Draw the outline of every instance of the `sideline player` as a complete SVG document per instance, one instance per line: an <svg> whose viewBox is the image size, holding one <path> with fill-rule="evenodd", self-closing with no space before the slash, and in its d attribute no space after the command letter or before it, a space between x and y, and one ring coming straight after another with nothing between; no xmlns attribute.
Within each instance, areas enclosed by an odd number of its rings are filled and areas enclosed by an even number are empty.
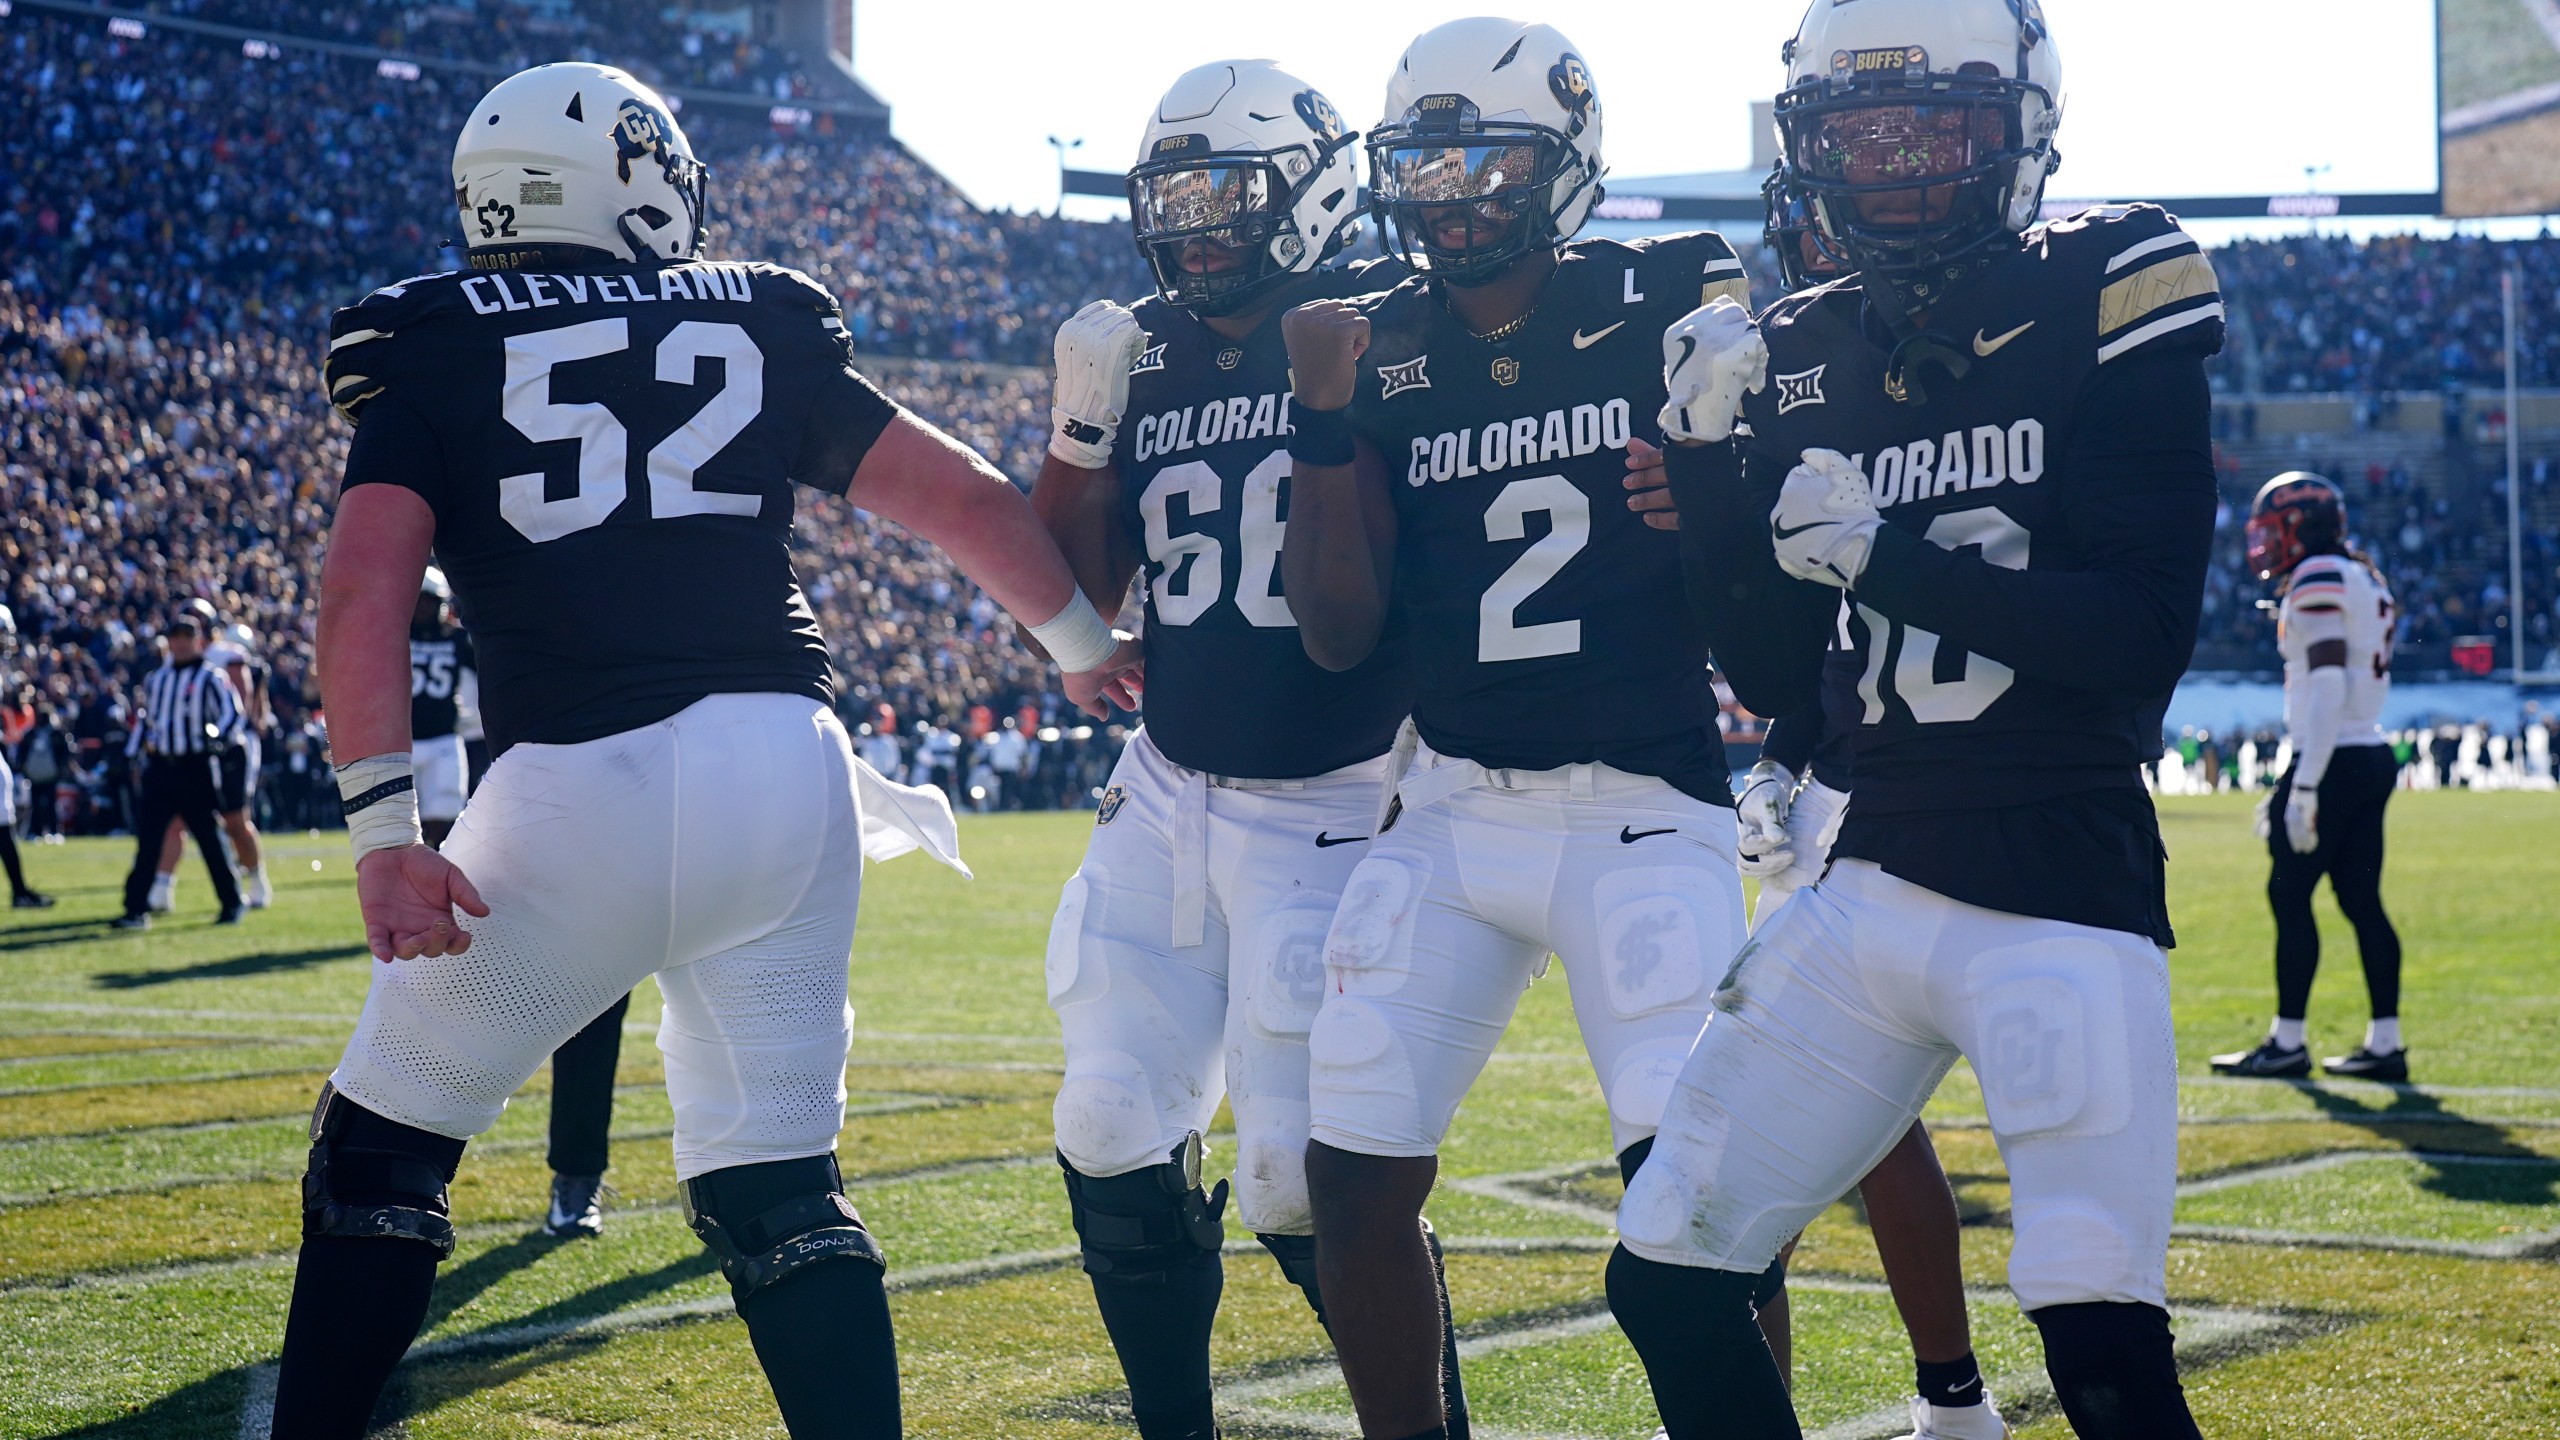
<svg viewBox="0 0 2560 1440"><path fill-rule="evenodd" d="M1098 300L1060 328L1055 434L1033 499L1098 606L1116 609L1139 573L1145 604L1146 719L1115 765L1082 866L1064 889L1050 940L1047 985L1066 1040L1066 1072L1055 1109L1059 1156L1096 1301L1127 1377L1137 1428L1149 1440L1214 1436L1209 1344L1223 1284L1220 1217L1229 1187L1201 1188L1201 1139L1224 1091L1238 1127L1234 1191L1239 1215L1324 1320L1303 1165L1308 1126L1306 1037L1321 993L1323 932L1373 827L1386 756L1414 693L1402 645L1389 645L1342 674L1309 661L1280 585L1290 382L1278 317L1293 303L1390 287L1407 273L1394 261L1325 268L1357 233L1355 139L1323 94L1266 61L1217 61L1181 75L1156 105L1128 180L1137 239L1158 287L1133 310ZM1441 1348L1450 1411L1465 1415L1443 1285Z"/></svg>
<svg viewBox="0 0 2560 1440"><path fill-rule="evenodd" d="M1818 653L1849 591L1863 702L1854 792L1826 877L1793 897L1736 959L1666 1112L1656 1150L1622 1202L1611 1306L1643 1360L1672 1439L1798 1435L1783 1384L1750 1343L1747 1292L1769 1256L1895 1144L1958 1055L1970 1059L2013 1182L2012 1290L2040 1331L2060 1406L2083 1437L2194 1438L2172 1351L2164 1272L2176 1172L2175 1062L2164 948L2171 943L2158 824L2138 775L2195 639L2216 506L2204 361L2222 342L2222 308L2210 263L2168 215L2152 207L2106 207L2037 225L2062 97L2060 56L2033 0L1864 0L1812 6L1787 50L1790 82L1776 106L1788 179L1812 201L1821 243L1852 275L1774 306L1760 321L1769 384L1743 406L1742 480L1725 446L1676 447L1685 537L1765 536L1754 570L1700 544L1690 557L1720 566L1694 593L1719 627L1756 625ZM1704 314L1675 329L1722 357L1752 344Z"/></svg>
<svg viewBox="0 0 2560 1440"><path fill-rule="evenodd" d="M1327 986L1312 1033L1310 1176L1321 1282L1364 1433L1381 1438L1448 1433L1437 1386L1431 1260L1415 1226L1449 1122L1548 955L1560 956L1624 1169L1641 1162L1673 1074L1707 1016L1708 979L1744 935L1729 787L1702 631L1682 602L1677 541L1646 436L1664 397L1654 338L1702 295L1746 296L1742 264L1712 232L1633 244L1572 240L1599 194L1601 110L1585 61L1553 27L1472 18L1426 31L1405 50L1368 143L1374 202L1390 245L1426 272L1383 296L1299 306L1283 322L1295 380L1290 546L1281 562L1308 654L1331 670L1363 663L1386 635L1409 635L1420 673L1414 732L1381 833L1352 879L1326 939Z"/></svg>
<svg viewBox="0 0 2560 1440"><path fill-rule="evenodd" d="M2267 890L2276 925L2277 1008L2268 1037L2251 1050L2212 1057L2219 1074L2292 1079L2310 1073L2304 1023L2321 947L2310 900L2323 874L2356 935L2371 1008L2365 1039L2350 1054L2321 1061L2324 1073L2402 1084L2409 1075L2398 1015L2402 946L2381 899L2386 807L2396 786L2398 761L2378 722L2388 695L2395 609L2389 585L2371 561L2350 547L2343 498L2331 481L2297 470L2270 479L2255 498L2248 524L2249 563L2261 579L2278 582L2278 639L2286 670L2286 715L2294 762L2260 806L2260 835L2268 841L2272 864Z"/></svg>
<svg viewBox="0 0 2560 1440"><path fill-rule="evenodd" d="M1018 491L975 456L886 400L855 373L835 300L799 273L765 264L702 261L704 173L659 96L621 71L570 62L523 71L483 97L455 147L454 178L473 269L389 285L336 316L326 376L332 400L357 423L325 568L318 650L370 948L385 963L313 1118L301 1254L275 1398L276 1440L356 1436L427 1309L437 1264L455 1244L446 1191L464 1148L559 1042L655 971L683 1210L722 1268L793 1436L896 1436L900 1411L881 1253L844 1195L835 1161L850 1013L845 1000L864 822L848 740L834 716L823 639L790 568L793 479L894 519L942 546L1057 657L1080 706L1122 696L1136 646L1114 641ZM408 662L402 646L431 547L474 634L494 766L440 853L422 844L407 726Z"/></svg>

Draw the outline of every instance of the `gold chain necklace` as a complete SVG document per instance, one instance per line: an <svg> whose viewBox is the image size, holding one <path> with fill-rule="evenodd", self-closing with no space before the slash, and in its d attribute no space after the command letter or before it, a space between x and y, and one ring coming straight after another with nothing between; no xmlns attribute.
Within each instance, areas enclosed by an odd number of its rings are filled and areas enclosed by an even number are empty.
<svg viewBox="0 0 2560 1440"><path fill-rule="evenodd" d="M1457 317L1452 307L1448 311L1472 337L1487 343L1498 343L1520 332L1537 312L1538 306L1534 304L1528 311L1488 332L1478 332L1467 326L1462 317Z"/></svg>

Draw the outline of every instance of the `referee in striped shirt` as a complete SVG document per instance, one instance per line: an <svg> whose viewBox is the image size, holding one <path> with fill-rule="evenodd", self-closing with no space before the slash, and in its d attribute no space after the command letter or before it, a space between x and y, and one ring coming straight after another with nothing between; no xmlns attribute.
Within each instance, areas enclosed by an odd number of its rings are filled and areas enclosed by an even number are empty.
<svg viewBox="0 0 2560 1440"><path fill-rule="evenodd" d="M165 833L173 817L184 823L204 857L221 909L217 924L235 924L242 918L242 898L221 844L218 760L225 747L239 741L244 715L237 695L223 669L205 664L203 626L194 616L181 613L165 629L169 659L144 681L130 749L141 763L141 798L136 826L137 855L125 886L124 915L113 923L117 929L148 929L147 901Z"/></svg>

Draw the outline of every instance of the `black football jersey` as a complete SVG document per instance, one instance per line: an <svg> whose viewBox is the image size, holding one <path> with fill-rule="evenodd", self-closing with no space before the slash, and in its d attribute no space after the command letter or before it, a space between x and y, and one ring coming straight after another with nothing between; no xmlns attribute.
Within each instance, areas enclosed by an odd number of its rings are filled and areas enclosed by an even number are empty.
<svg viewBox="0 0 2560 1440"><path fill-rule="evenodd" d="M2083 399L2105 368L2164 354L2192 359L2196 374L2223 342L2223 311L2211 262L2162 209L2107 206L2032 229L1927 317L1932 331L1969 345L1970 373L1961 381L1924 369L1925 403L1898 403L1886 390L1890 345L1853 277L1773 304L1760 321L1770 352L1768 388L1744 403L1746 465L1759 475L1781 475L1814 446L1848 454L1865 473L1885 523L1997 566L2029 571L2089 569L2085 556L2101 542L2080 513L2096 496L2071 459L2095 437L2079 433ZM2157 755L2169 690L2138 698L2064 686L1963 651L1853 595L1845 626L1847 699L1857 730L1854 796L1834 856L1859 858L1969 904L2153 934L2168 942L2157 826L2136 767ZM2128 437L2112 448L2157 448L2163 485L2211 485L2209 457L2195 475L2188 459L2209 455L2200 416L2197 436Z"/></svg>
<svg viewBox="0 0 2560 1440"><path fill-rule="evenodd" d="M1401 637L1391 632L1363 664L1336 674L1308 659L1285 595L1280 563L1287 513L1291 388L1278 306L1249 336L1230 342L1187 311L1152 295L1133 308L1148 334L1134 366L1118 450L1122 523L1144 560L1147 732L1177 765L1219 775L1288 780L1321 774L1384 754L1412 704L1414 682ZM1383 260L1321 271L1303 281L1288 303L1345 297L1390 287L1409 273L1399 261Z"/></svg>
<svg viewBox="0 0 2560 1440"><path fill-rule="evenodd" d="M839 495L897 408L851 369L849 343L834 298L799 273L764 263L695 262L566 273L451 272L387 286L334 316L326 377L332 399L357 425L344 484L390 483L414 490L435 510L435 552L478 650L481 706L493 753L519 742L576 743L659 721L712 693L776 691L833 702L824 640L790 564L794 480Z"/></svg>
<svg viewBox="0 0 2560 1440"><path fill-rule="evenodd" d="M1471 334L1424 278L1358 301L1371 319L1371 344L1359 363L1352 425L1384 458L1400 530L1392 599L1419 664L1416 726L1435 750L1498 768L1543 769L1594 761L1667 779L1706 800L1731 803L1703 632L1685 605L1677 539L1627 509L1626 462L1630 438L1660 443L1663 330L1710 297L1749 299L1742 263L1721 236L1706 232L1629 243L1591 239L1568 245L1535 308L1516 331L1492 341Z"/></svg>
<svg viewBox="0 0 2560 1440"><path fill-rule="evenodd" d="M412 666L411 731L413 740L435 739L455 734L459 726L458 701L465 672L476 671L477 661L468 632L458 627L413 628L408 641Z"/></svg>

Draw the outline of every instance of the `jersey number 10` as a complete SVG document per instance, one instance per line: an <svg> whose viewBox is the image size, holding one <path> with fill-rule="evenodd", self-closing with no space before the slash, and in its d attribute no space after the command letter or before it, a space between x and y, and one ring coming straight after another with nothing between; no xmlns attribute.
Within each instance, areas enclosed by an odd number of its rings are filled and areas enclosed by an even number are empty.
<svg viewBox="0 0 2560 1440"><path fill-rule="evenodd" d="M2013 668L1984 656L1959 652L1960 674L1950 681L1937 679L1940 636L1922 628L1898 625L1862 603L1857 609L1871 637L1867 663L1858 685L1865 725L1881 724L1887 713L1884 699L1887 655L1897 628L1901 630L1900 652L1892 670L1891 687L1921 724L1963 723L1979 719L2016 681ZM1937 516L1924 533L1926 539L1949 551L1978 546L1986 563L2019 571L2028 567L2030 532L1997 508L1976 508Z"/></svg>
<svg viewBox="0 0 2560 1440"><path fill-rule="evenodd" d="M613 317L507 338L502 414L515 429L535 443L570 441L578 445L575 493L556 500L545 498L546 478L541 470L500 479L500 512L512 526L534 543L546 542L602 524L628 497L628 430L606 405L594 402L561 404L551 400L551 371L557 365L621 353L630 345L626 318ZM676 325L655 348L655 377L662 382L692 387L700 359L717 357L726 363L726 383L683 425L647 455L650 517L657 519L706 514L753 516L762 510L762 495L697 491L694 473L727 446L760 412L763 399L763 356L750 335L735 323L689 320Z"/></svg>

